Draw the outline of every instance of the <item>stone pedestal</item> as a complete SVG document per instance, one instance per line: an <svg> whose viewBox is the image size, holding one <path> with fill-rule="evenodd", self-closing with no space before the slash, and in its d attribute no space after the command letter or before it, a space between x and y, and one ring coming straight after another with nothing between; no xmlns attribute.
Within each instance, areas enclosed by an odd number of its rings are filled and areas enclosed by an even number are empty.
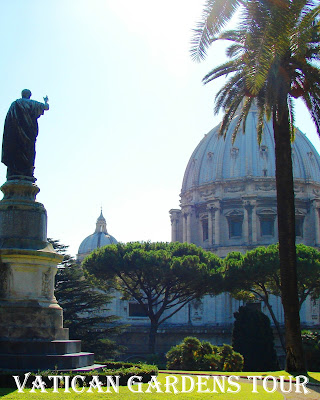
<svg viewBox="0 0 320 400"><path fill-rule="evenodd" d="M64 258L55 252L51 244L47 242L47 214L43 205L35 201L39 188L32 182L24 179L8 180L1 188L4 196L0 203L0 370L40 370L56 368L63 369L70 369L81 368L93 363L93 353L80 353L80 340L75 347L74 341L69 341L68 329L63 327L63 312L54 295L54 280L57 269L57 264Z"/></svg>

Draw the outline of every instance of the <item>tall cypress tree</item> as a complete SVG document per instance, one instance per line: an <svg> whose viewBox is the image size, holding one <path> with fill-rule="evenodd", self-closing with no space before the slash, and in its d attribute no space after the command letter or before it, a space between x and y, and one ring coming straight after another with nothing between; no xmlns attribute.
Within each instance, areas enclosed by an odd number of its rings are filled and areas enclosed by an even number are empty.
<svg viewBox="0 0 320 400"><path fill-rule="evenodd" d="M63 308L64 322L64 326L69 328L70 339L80 339L84 350L95 352L96 359L101 361L116 357L123 349L115 344L112 338L117 334L121 332L122 327L116 324L117 317L113 315L108 315L108 305L112 298L107 287L99 287L97 282L91 280L85 276L81 267L74 258L67 254L67 246L60 244L58 240L48 239L56 251L64 256L63 260L58 267L58 271L56 275L55 290L55 295L59 304Z"/></svg>
<svg viewBox="0 0 320 400"><path fill-rule="evenodd" d="M235 318L233 330L232 341L233 349L243 355L244 359L244 371L271 371L279 369L274 343L274 338L269 318L263 313L257 310L252 310L247 307L240 307L238 312L234 313Z"/></svg>

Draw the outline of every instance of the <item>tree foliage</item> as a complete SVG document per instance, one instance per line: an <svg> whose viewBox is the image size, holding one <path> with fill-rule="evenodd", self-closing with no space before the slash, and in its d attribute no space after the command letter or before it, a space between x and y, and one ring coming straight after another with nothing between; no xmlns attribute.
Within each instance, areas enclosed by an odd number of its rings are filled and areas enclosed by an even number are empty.
<svg viewBox="0 0 320 400"><path fill-rule="evenodd" d="M281 295L281 283L280 270L279 249L278 245L270 245L266 247L259 247L244 254L244 255L239 252L231 252L224 260L224 273L226 289L236 298L247 300L253 299L263 301L267 304L270 294L277 296ZM313 247L302 244L296 245L297 263L298 291L300 309L305 300L309 296L313 299L318 299L320 291L320 252Z"/></svg>
<svg viewBox="0 0 320 400"><path fill-rule="evenodd" d="M242 354L244 358L244 371L271 371L279 369L274 343L274 338L269 318L265 314L260 311L255 310L251 310L247 307L240 307L238 312L234 314L235 318L232 339L232 345L234 350Z"/></svg>
<svg viewBox="0 0 320 400"><path fill-rule="evenodd" d="M193 300L201 297L209 291L219 293L222 289L222 277L220 273L221 261L217 256L194 245L185 243L165 243L136 242L132 243L111 245L96 250L83 261L83 268L105 283L113 281L114 287L122 292L125 299L135 299L143 309L150 320L149 345L149 352L154 354L156 333L159 325L166 321L187 304Z"/></svg>
<svg viewBox="0 0 320 400"><path fill-rule="evenodd" d="M108 310L108 304L111 300L111 296L94 282L85 276L82 269L67 252L68 246L63 245L57 240L48 239L57 252L64 255L63 261L58 267L58 271L56 275L55 290L55 295L59 304L63 308L64 322L64 326L69 329L69 334L72 339L80 339L85 350L95 352L96 360L102 360L109 359L118 355L121 349L112 339L113 336L121 331L121 327L115 324L117 317L113 315L104 315Z"/></svg>
<svg viewBox="0 0 320 400"><path fill-rule="evenodd" d="M279 323L273 311L270 301L270 295L281 296L281 284L280 269L279 250L278 245L271 245L267 247L259 247L242 255L241 253L235 252L229 253L224 260L225 268L224 272L226 288L235 298L250 301L262 301L266 306L277 329L282 345L285 349L284 341ZM302 305L309 295L313 300L319 297L320 285L320 252L312 247L301 244L296 245L297 259L297 271L299 306L300 310Z"/></svg>

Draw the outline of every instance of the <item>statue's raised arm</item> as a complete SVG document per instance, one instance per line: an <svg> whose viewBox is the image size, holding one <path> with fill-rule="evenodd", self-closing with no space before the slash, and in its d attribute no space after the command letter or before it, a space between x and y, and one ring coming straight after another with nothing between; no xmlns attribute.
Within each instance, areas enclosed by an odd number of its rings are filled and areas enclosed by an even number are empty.
<svg viewBox="0 0 320 400"><path fill-rule="evenodd" d="M7 167L7 179L24 179L34 180L34 176L35 148L35 144L38 133L38 124L37 119L43 114L45 110L49 110L48 96L44 97L44 103L38 102L30 99L31 95L31 91L25 88L22 92L22 98L13 102L10 107L5 120L2 147L2 161Z"/></svg>

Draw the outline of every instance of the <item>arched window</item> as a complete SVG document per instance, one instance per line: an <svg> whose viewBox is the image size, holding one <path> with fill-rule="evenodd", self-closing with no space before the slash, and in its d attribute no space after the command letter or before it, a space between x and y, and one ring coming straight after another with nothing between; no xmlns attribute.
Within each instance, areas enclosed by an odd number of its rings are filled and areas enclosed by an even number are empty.
<svg viewBox="0 0 320 400"><path fill-rule="evenodd" d="M203 241L209 240L208 239L208 219L204 219L200 222L202 222L202 231Z"/></svg>

